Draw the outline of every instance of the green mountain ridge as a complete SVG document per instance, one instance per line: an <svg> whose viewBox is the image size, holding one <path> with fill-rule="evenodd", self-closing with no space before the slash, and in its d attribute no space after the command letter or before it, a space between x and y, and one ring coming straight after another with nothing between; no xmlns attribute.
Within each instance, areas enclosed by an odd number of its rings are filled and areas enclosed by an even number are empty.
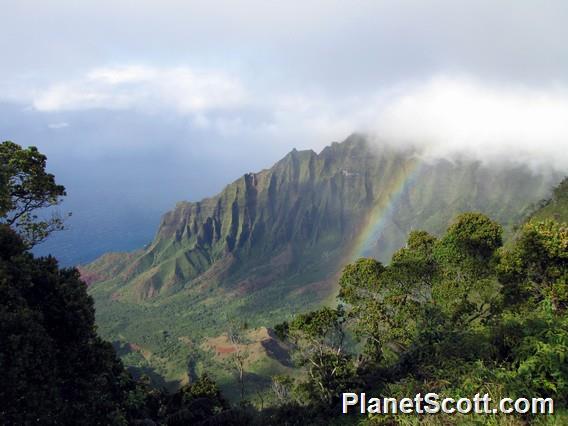
<svg viewBox="0 0 568 426"><path fill-rule="evenodd" d="M135 344L153 355L141 358L139 353L125 356L126 364L149 366L170 379L181 378L185 373L188 357L196 356L195 343L206 337L222 334L229 318L245 318L253 326L268 326L325 302L335 295L337 274L353 255L365 254L386 262L394 251L403 245L411 229L423 229L436 234L441 233L456 214L465 211L480 211L510 228L528 214L531 205L548 196L554 182L521 166L497 168L470 161L422 161L415 151L372 145L361 135L354 135L341 143L334 143L319 153L294 150L269 169L244 175L215 196L198 202L182 202L164 215L154 240L149 246L135 252L108 254L81 269L82 276L88 280L96 302L97 318L101 333L107 339ZM371 241L377 241L362 252L353 253L353 246L367 229L366 225L377 213L382 225Z"/></svg>

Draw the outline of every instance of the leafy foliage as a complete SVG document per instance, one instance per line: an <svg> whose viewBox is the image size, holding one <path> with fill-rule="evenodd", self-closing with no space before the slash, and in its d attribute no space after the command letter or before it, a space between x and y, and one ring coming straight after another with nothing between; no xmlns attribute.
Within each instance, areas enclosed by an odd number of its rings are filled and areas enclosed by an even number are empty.
<svg viewBox="0 0 568 426"><path fill-rule="evenodd" d="M51 423L65 419L74 419L80 423L119 423L125 419L122 409L127 393L135 386L116 357L111 345L101 340L95 332L93 303L75 269L59 269L54 258L35 259L24 250L26 244L7 226L3 224L0 228L0 353L0 367L2 371L0 398L3 407L0 411L0 417L9 423L23 423L32 422Z"/></svg>
<svg viewBox="0 0 568 426"><path fill-rule="evenodd" d="M503 397L554 398L556 412L566 410L568 403L568 317L566 310L566 279L568 272L568 237L566 224L549 219L526 222L514 243L502 248L502 227L485 216L477 213L467 213L458 216L439 240L423 231L412 232L405 247L395 253L390 264L385 266L372 259L360 259L345 268L340 279L339 305L336 310L326 308L296 317L292 322L279 324L281 335L293 340L302 367L308 372L307 379L299 381L295 388L295 401L310 401L309 406L326 405L330 414L339 412L336 399L330 397L308 400L302 390L307 388L313 394L319 385L319 395L335 395L343 389L354 393L359 385L364 390L400 398L419 393L435 392L452 397L489 393L495 400ZM312 371L317 370L330 374L339 363L312 359L318 348L326 348L320 353L329 353L334 346L327 336L331 329L334 335L344 336L352 332L363 345L350 347L352 351L344 359L342 381L324 381ZM372 421L415 424L411 418L372 416ZM462 415L438 419L445 424L461 424L467 420ZM500 423L497 416L485 416L475 420L484 423ZM282 406L281 411L290 410L290 406ZM536 417L524 420L539 421Z"/></svg>
<svg viewBox="0 0 568 426"><path fill-rule="evenodd" d="M0 144L0 223L4 223L16 229L23 238L26 244L30 247L42 241L54 230L59 230L63 228L63 219L54 213L50 219L42 219L38 217L38 211L59 204L66 194L64 186L56 184L54 175L45 172L47 158L34 147L23 148L9 140Z"/></svg>
<svg viewBox="0 0 568 426"><path fill-rule="evenodd" d="M172 394L151 388L145 380L135 381L124 368L111 345L100 338L96 331L93 303L76 269L60 269L54 257L35 258L28 252L22 239L8 225L0 225L0 372L0 424L11 424L131 424L137 422L157 422L161 424L181 424L205 422L225 416L246 425L245 415L239 411L229 415L231 409L213 380L206 374Z"/></svg>
<svg viewBox="0 0 568 426"><path fill-rule="evenodd" d="M341 391L349 384L353 373L353 367L351 357L345 350L345 335L343 327L345 320L343 308L331 309L325 307L321 309L297 316L292 323L280 327L281 334L296 347L298 365L305 368L310 379L299 386L298 391L302 393L302 400L307 401L322 402L328 404L339 399Z"/></svg>
<svg viewBox="0 0 568 426"><path fill-rule="evenodd" d="M513 249L504 253L499 269L501 281L506 284L505 291L508 303L517 304L525 302L533 307L541 301L548 300L552 305L553 310L565 311L568 307L568 226L551 220L532 221L524 225L521 235Z"/></svg>

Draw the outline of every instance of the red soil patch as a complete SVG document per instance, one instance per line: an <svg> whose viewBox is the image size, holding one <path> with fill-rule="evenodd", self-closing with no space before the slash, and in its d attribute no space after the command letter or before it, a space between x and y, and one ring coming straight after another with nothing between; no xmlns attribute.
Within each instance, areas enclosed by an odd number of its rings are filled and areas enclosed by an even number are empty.
<svg viewBox="0 0 568 426"><path fill-rule="evenodd" d="M236 351L235 347L228 347L219 346L215 347L215 351L216 351L218 355L220 355L232 353Z"/></svg>

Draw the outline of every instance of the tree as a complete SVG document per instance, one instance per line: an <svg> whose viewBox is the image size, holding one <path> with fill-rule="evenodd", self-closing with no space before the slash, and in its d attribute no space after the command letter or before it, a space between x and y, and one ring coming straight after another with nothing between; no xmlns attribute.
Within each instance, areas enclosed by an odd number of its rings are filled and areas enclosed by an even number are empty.
<svg viewBox="0 0 568 426"><path fill-rule="evenodd" d="M463 213L456 218L445 234L434 247L433 252L438 271L432 285L432 297L456 326L462 327L488 316L491 310L495 308L499 302L498 284L495 273L498 260L498 250L502 244L502 227L481 213Z"/></svg>
<svg viewBox="0 0 568 426"><path fill-rule="evenodd" d="M550 219L540 220L533 219L523 225L514 243L502 251L497 271L504 302L502 318L493 331L493 339L498 350L500 361L505 361L508 368L502 370L501 380L506 383L510 395L536 395L550 397L562 404L568 403L568 317L568 228L566 223L560 223Z"/></svg>
<svg viewBox="0 0 568 426"><path fill-rule="evenodd" d="M513 248L503 253L501 261L498 268L500 281L503 285L503 291L506 302L510 305L530 303L534 305L546 300L551 304L553 311L559 314L568 309L568 226L552 220L539 221L533 220L523 226L521 233Z"/></svg>
<svg viewBox="0 0 568 426"><path fill-rule="evenodd" d="M349 379L353 376L354 370L351 356L345 350L345 334L344 325L346 319L344 309L340 306L336 309L324 308L297 316L290 324L286 323L281 324L277 327L278 335L284 338L293 345L295 353L299 366L305 368L308 374L308 380L300 384L299 388L304 390L306 401L310 400L327 405L331 405L338 400L342 390L349 388Z"/></svg>
<svg viewBox="0 0 568 426"><path fill-rule="evenodd" d="M391 264L385 267L373 259L360 259L354 263L345 267L339 282L340 286L339 299L347 305L348 317L357 336L364 341L364 361L378 363L385 355L385 349L389 349L398 352L409 344L416 331L416 325L421 306L430 299L433 277L436 269L432 254L436 239L427 233L420 231L413 231L409 237L407 246L396 252L393 256Z"/></svg>
<svg viewBox="0 0 568 426"><path fill-rule="evenodd" d="M6 225L0 225L0 372L0 424L57 423L68 424L71 420L76 424L113 424L125 420L128 393L135 388L135 384L123 367L110 344L100 339L96 332L93 303L76 269L60 269L55 259L51 257L37 259L25 250L25 244L19 236Z"/></svg>
<svg viewBox="0 0 568 426"><path fill-rule="evenodd" d="M235 372L236 374L240 389L240 397L243 401L245 393L245 367L249 354L245 345L247 343L243 332L248 328L248 324L231 320L228 325L227 337L234 350L228 358L229 368Z"/></svg>
<svg viewBox="0 0 568 426"><path fill-rule="evenodd" d="M291 387L293 382L289 376L281 375L277 375L272 377L271 388L276 398L277 404L284 404L289 402L290 394Z"/></svg>
<svg viewBox="0 0 568 426"><path fill-rule="evenodd" d="M353 324L353 328L358 338L364 341L365 356L373 360L377 360L382 357L384 321L384 312L380 309L383 305L384 289L381 279L386 268L379 262L373 259L363 258L345 267L339 280L340 290L338 297L340 301L346 304L348 321Z"/></svg>
<svg viewBox="0 0 568 426"><path fill-rule="evenodd" d="M162 415L165 419L165 424L175 425L200 424L206 420L218 415L229 408L228 402L224 399L218 386L209 375L205 373L194 382L184 385L175 393L165 398L166 402Z"/></svg>
<svg viewBox="0 0 568 426"><path fill-rule="evenodd" d="M443 356L438 356L440 348L451 349L472 340L473 329L479 322L487 319L500 300L495 271L498 257L496 253L501 243L501 227L480 213L464 213L457 217L442 237L438 239L423 231L414 231L410 233L406 246L394 253L389 265L384 266L373 259L360 259L345 268L339 282L340 286L339 299L344 303L350 326L360 340L364 343L360 366L362 371L376 371L376 367L406 363L405 370L424 362L423 354L429 354L433 362L443 362Z"/></svg>
<svg viewBox="0 0 568 426"><path fill-rule="evenodd" d="M63 228L63 219L58 215L53 213L51 217L47 219L40 218L37 214L44 209L60 204L66 194L64 186L57 184L54 175L45 172L47 157L39 152L36 147L31 146L25 149L9 140L0 144L0 222L8 225L17 231L22 237L28 248L42 241L52 232Z"/></svg>
<svg viewBox="0 0 568 426"><path fill-rule="evenodd" d="M502 248L502 227L481 213L465 213L457 217L444 234L436 238L423 231L412 231L405 247L396 252L388 265L384 266L373 259L360 259L344 268L340 281L339 299L342 304L336 309L324 308L298 316L275 327L278 336L291 342L300 366L305 369L309 379L295 387L294 392L305 391L298 399L309 403L302 407L281 404L273 416L282 422L295 418L290 412L324 412L322 420L332 415L321 408L331 405L338 390L357 386L397 398L432 392L456 398L466 395L489 394L494 398L552 398L554 402L554 421L565 424L568 418L568 293L568 229L566 223L532 220L523 226L517 237ZM356 354L340 357L345 352L343 341L346 332L352 331L365 345L351 347L363 362L353 363ZM441 416L440 421L445 424L460 424L479 420L458 415ZM372 420L390 424L407 423L409 419L381 414ZM287 395L286 388L275 382L273 389L283 400ZM528 416L512 421L529 422L534 419ZM489 423L500 422L503 418L488 418ZM410 423L430 420L420 417ZM315 424L316 416L309 418Z"/></svg>

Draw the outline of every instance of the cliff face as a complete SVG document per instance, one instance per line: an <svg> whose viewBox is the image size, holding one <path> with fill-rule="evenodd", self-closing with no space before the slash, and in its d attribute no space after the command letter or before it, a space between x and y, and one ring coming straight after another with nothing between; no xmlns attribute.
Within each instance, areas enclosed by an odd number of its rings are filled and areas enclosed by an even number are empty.
<svg viewBox="0 0 568 426"><path fill-rule="evenodd" d="M418 228L440 233L458 212L474 210L484 212L506 225L517 222L529 204L546 196L549 182L522 168L493 169L473 162L451 163L447 161L428 163L420 161L412 152L369 146L363 137L353 136L342 143L334 143L318 154L312 151L293 151L268 170L247 174L229 185L219 195L196 202L182 202L164 215L154 240L147 248L134 253L104 257L82 269L96 286L112 280L114 289L113 298L133 301L172 295L192 286L221 286L234 289L240 296L274 284L280 280L321 284L314 297L321 298L330 290L320 282L334 275L353 254L372 255L384 261L403 244L409 231ZM371 242L365 250L355 253L353 246L365 231ZM374 236L372 221L380 222Z"/></svg>

